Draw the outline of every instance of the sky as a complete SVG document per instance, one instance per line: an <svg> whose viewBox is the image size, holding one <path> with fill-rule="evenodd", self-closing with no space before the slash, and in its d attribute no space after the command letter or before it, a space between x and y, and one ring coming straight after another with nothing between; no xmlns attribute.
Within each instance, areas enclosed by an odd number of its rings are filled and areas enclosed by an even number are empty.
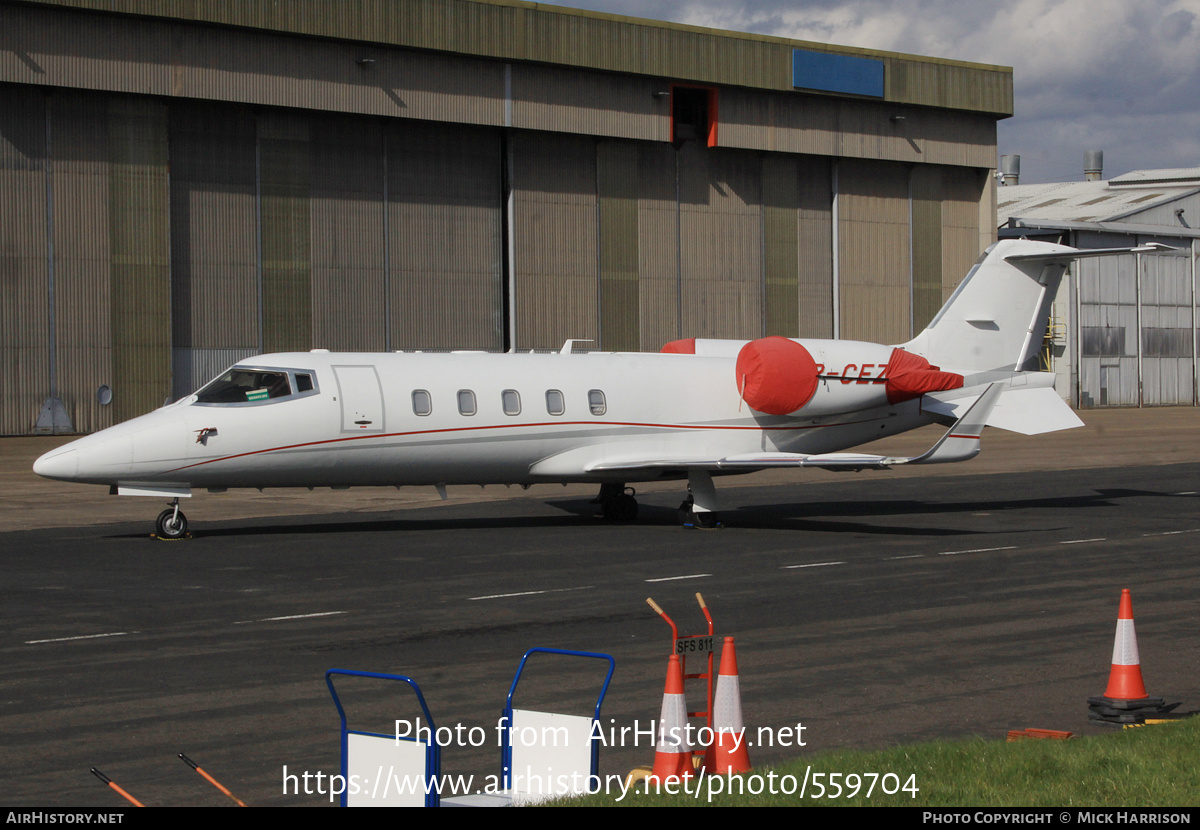
<svg viewBox="0 0 1200 830"><path fill-rule="evenodd" d="M1083 180L1083 156L1087 150L1104 150L1104 179L1133 170L1200 166L1200 0L829 0L555 0L558 5L715 28L1014 67L1014 116L998 122L999 154L1021 155L1021 184Z"/></svg>

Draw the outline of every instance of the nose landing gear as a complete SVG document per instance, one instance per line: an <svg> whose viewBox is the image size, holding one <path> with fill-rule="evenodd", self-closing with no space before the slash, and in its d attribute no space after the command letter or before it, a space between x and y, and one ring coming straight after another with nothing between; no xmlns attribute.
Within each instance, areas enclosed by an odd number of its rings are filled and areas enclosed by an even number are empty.
<svg viewBox="0 0 1200 830"><path fill-rule="evenodd" d="M156 521L156 538L163 540L177 540L189 537L187 517L179 509L179 500L176 498L171 501L171 506L161 512Z"/></svg>

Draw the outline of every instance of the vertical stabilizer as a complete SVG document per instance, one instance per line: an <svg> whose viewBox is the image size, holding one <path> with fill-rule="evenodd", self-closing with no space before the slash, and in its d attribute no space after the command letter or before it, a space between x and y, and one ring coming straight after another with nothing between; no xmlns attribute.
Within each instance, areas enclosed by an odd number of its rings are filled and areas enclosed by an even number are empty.
<svg viewBox="0 0 1200 830"><path fill-rule="evenodd" d="M989 248L967 275L926 329L903 348L920 355L936 365L961 371L978 372L993 370L1020 371L1035 369L1052 303L1068 263L1078 251L1067 246L1024 240L1002 240Z"/></svg>

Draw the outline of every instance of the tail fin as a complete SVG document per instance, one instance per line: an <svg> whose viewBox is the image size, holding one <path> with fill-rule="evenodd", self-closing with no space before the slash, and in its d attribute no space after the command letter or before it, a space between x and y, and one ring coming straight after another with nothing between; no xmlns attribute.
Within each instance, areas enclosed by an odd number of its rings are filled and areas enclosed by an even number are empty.
<svg viewBox="0 0 1200 830"><path fill-rule="evenodd" d="M1027 371L1034 370L1054 297L1067 266L1077 258L1135 253L1163 253L1174 249L1154 243L1132 248L1083 250L1050 243L1014 239L1001 241L989 247L925 330L903 347L930 360L935 365L964 372L1003 371Z"/></svg>
<svg viewBox="0 0 1200 830"><path fill-rule="evenodd" d="M1032 261L1010 260L1014 256L1033 254L1052 255L1073 254L1076 249L1061 245L1021 240L1003 240L989 247L925 330L903 347L927 358L936 365L969 372L995 370L1019 371L1027 369L1036 359L1047 323L1051 304L1070 258Z"/></svg>

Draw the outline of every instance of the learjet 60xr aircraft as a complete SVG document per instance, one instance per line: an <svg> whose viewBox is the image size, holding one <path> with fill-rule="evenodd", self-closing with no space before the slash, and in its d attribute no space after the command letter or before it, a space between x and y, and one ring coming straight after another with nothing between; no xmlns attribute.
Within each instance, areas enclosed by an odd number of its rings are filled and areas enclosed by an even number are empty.
<svg viewBox="0 0 1200 830"><path fill-rule="evenodd" d="M1052 387L1053 376L1035 369L1053 297L1068 264L1075 258L1160 250L1163 246L1088 251L1027 240L1005 240L988 249L925 330L904 345L775 337L744 341L694 339L668 343L661 353L574 353L572 340L557 354L291 352L263 355L240 362L196 393L148 414L69 443L38 458L33 471L49 479L107 485L114 494L172 498L157 521L158 536L177 539L188 533L178 500L198 487L218 492L233 488L435 485L444 497L446 484L597 483L602 514L613 520L633 520L638 506L628 482L686 478L690 494L680 511L686 525L715 526L719 507L712 476L788 466L859 470L968 460L977 454L985 425L1033 435L1082 425ZM859 445L935 422L951 427L926 453L912 457L891 457L846 451Z"/></svg>

